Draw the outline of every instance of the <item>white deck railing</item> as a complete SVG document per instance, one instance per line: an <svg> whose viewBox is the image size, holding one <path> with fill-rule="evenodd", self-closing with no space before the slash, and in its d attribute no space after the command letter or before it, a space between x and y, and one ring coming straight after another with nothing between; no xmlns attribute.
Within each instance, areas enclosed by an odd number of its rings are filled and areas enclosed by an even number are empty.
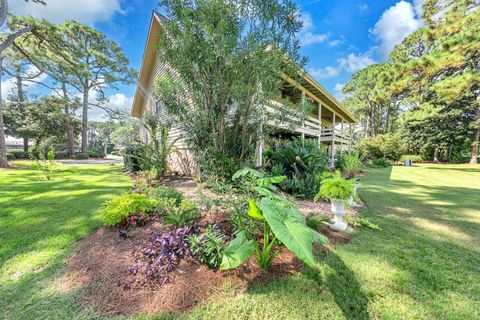
<svg viewBox="0 0 480 320"><path fill-rule="evenodd" d="M308 115L303 124L294 126L293 132L302 133L309 136L318 138L320 136L320 141L329 142L335 141L339 143L350 144L351 140L350 134L345 129L343 133L339 128L325 127L321 126L320 122L318 119ZM272 113L272 114L282 112L286 107L281 103L276 101L272 101L269 106L266 106L267 112ZM269 121L268 124L282 129L291 130L292 127L291 123ZM292 123L299 121L290 116L285 116L286 120L291 119ZM295 116L295 112L289 111L289 113ZM298 113L298 117L302 117L302 115Z"/></svg>

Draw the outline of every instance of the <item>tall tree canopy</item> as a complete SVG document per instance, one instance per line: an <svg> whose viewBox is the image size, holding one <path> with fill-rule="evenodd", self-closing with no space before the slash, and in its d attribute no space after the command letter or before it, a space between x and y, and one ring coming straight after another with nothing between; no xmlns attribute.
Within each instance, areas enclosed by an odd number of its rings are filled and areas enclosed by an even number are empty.
<svg viewBox="0 0 480 320"><path fill-rule="evenodd" d="M364 118L370 117L372 110L372 101L378 101L378 91L392 106L392 110L404 111L397 123L403 128L406 142L417 151L421 148L443 148L462 147L469 143L471 151L471 163L477 163L480 127L480 2L476 0L427 0L424 4L424 26L406 38L394 48L383 72L375 73L380 67L373 65L355 74L351 82L344 87L348 97L347 104L355 105ZM382 103L386 100L380 99Z"/></svg>
<svg viewBox="0 0 480 320"><path fill-rule="evenodd" d="M299 45L296 35L302 25L298 15L298 7L291 0L211 0L189 1L164 0L159 3L168 18L162 21L158 51L159 58L167 67L167 76L158 79L156 92L166 111L187 134L187 139L199 163L201 172L206 172L215 168L222 174L229 175L235 167L253 159L256 144L261 140L267 129L263 124L267 117L265 106L267 102L281 95L282 73L295 78L306 60L299 55Z"/></svg>
<svg viewBox="0 0 480 320"><path fill-rule="evenodd" d="M16 44L32 62L60 83L67 85L76 89L82 96L82 151L85 152L88 146L88 109L93 106L104 109L108 112L114 111L105 106L106 100L106 89L117 89L117 84L131 84L136 78L136 71L130 68L128 58L124 55L120 46L114 41L109 39L102 33L89 27L74 21L66 21L63 25L53 26L42 20L42 25L50 31L43 36L31 37L25 36L17 39Z"/></svg>

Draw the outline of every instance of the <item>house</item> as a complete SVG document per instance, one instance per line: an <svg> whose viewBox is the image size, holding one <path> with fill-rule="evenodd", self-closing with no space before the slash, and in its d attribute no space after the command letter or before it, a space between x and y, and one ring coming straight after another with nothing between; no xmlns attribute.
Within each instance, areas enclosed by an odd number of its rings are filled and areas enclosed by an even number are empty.
<svg viewBox="0 0 480 320"><path fill-rule="evenodd" d="M292 130L288 124L269 123L281 132L287 132L292 135L317 139L318 143L328 148L329 155L333 158L336 152L342 152L352 147L352 140L353 126L356 121L355 117L347 110L324 88L307 73L303 73L298 82L287 75L283 75L284 84L282 88L282 97L270 103L266 108L268 112L279 112L285 107L282 103L282 99L288 98L291 102L297 102L304 99L312 104L312 112L301 125ZM155 53L155 48L159 40L158 34L164 17L153 11L143 57L138 82L134 98L131 114L141 119L146 111L158 111L161 107L154 94L154 87L155 79L162 76L165 72L167 66L159 60ZM172 169L189 175L194 162L192 155L188 150L187 146L182 138L182 131L175 127L170 130L169 137L171 141L175 140L176 148L180 151L171 156L170 163ZM262 152L257 153L257 166L262 163ZM259 143L258 147L259 152L264 149L263 143ZM150 139L146 135L142 139Z"/></svg>

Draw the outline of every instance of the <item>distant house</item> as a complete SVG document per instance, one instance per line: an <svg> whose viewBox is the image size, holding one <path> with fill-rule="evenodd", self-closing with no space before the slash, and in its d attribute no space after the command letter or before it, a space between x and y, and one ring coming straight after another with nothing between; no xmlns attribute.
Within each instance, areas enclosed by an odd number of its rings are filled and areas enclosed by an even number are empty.
<svg viewBox="0 0 480 320"><path fill-rule="evenodd" d="M335 153L350 149L352 145L352 125L356 123L355 117L323 87L309 75L305 72L298 83L287 75L283 75L282 97L270 103L267 107L267 112L278 112L285 107L282 103L283 99L287 98L294 103L304 99L313 105L313 110L301 126L296 126L293 131L288 124L279 124L269 123L280 132L284 132L286 136L299 136L317 139L318 143L325 146L328 150L329 155L333 158ZM141 119L146 112L161 112L161 105L154 95L154 87L155 79L165 74L166 66L156 55L155 48L159 41L159 31L164 17L157 13L153 12L137 85L131 112L132 115ZM172 170L189 174L194 163L194 160L183 138L181 129L173 127L170 131L169 140L176 139L177 154L171 155L170 164ZM257 152L261 156L256 160L259 166L262 162L261 152ZM143 139L147 140L151 138L144 133ZM264 147L261 143L258 147L262 152Z"/></svg>

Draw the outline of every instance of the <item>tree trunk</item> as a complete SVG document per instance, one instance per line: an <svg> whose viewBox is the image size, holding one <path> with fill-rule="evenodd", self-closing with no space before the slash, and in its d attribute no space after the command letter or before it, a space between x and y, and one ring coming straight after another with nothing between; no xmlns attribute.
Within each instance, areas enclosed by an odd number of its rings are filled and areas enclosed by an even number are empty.
<svg viewBox="0 0 480 320"><path fill-rule="evenodd" d="M69 158L73 158L75 156L74 141L74 130L73 125L70 118L70 113L68 101L68 97L65 83L62 83L62 89L63 95L65 102L65 108L64 106L65 113L67 117L67 146L68 150Z"/></svg>
<svg viewBox="0 0 480 320"><path fill-rule="evenodd" d="M23 88L23 82L21 77L18 73L17 75L16 73L17 97L18 95L19 110L23 118L25 115L25 110L24 106L25 98ZM28 147L29 149L28 143L28 139L29 138L23 137L23 146L24 152L28 152Z"/></svg>
<svg viewBox="0 0 480 320"><path fill-rule="evenodd" d="M3 110L3 99L1 89L0 87L0 167L3 168L8 167L8 163L7 159L6 148L5 133L4 129ZM0 55L0 84L2 79L1 79L3 71L3 56L1 52Z"/></svg>
<svg viewBox="0 0 480 320"><path fill-rule="evenodd" d="M82 144L81 149L83 153L87 151L88 143L88 137L87 133L88 129L88 107L89 91L87 83L85 82L83 90L83 96L82 117Z"/></svg>
<svg viewBox="0 0 480 320"><path fill-rule="evenodd" d="M480 96L477 96L477 105L475 121L476 125L474 136L471 147L471 158L469 163L472 164L477 164L478 153L480 136Z"/></svg>
<svg viewBox="0 0 480 320"><path fill-rule="evenodd" d="M450 147L447 147L446 156L446 162L450 162L452 150L452 146L448 146Z"/></svg>

